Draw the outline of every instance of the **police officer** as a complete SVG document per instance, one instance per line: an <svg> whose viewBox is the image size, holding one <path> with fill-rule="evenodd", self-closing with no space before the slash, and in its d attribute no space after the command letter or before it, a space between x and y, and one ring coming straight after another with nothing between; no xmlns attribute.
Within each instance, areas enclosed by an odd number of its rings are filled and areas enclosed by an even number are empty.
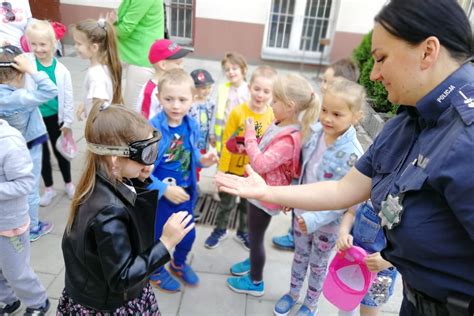
<svg viewBox="0 0 474 316"><path fill-rule="evenodd" d="M370 79L379 81L386 87L389 101L402 105L396 117L387 122L383 130L368 150L346 177L337 182L326 182L294 187L270 187L248 166L249 177L243 178L228 175L215 177L221 190L248 198L255 198L300 209L338 209L351 206L370 197L385 229L388 245L381 255L399 269L404 279L404 295L400 315L420 316L474 315L474 64L469 61L473 53L472 32L467 16L455 0L391 0L376 16L372 39L372 54L375 62Z"/></svg>

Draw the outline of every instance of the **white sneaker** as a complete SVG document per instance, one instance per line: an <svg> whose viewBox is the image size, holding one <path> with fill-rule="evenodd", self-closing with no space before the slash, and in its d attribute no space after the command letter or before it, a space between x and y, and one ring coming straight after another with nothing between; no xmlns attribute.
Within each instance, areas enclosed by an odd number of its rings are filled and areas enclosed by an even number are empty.
<svg viewBox="0 0 474 316"><path fill-rule="evenodd" d="M43 207L47 206L51 203L53 199L56 195L56 191L55 190L51 188L52 189L46 189L42 196L41 195L39 205Z"/></svg>
<svg viewBox="0 0 474 316"><path fill-rule="evenodd" d="M67 194L68 198L72 200L74 196L75 192L75 185L72 183L68 183L67 185L66 183L65 190Z"/></svg>

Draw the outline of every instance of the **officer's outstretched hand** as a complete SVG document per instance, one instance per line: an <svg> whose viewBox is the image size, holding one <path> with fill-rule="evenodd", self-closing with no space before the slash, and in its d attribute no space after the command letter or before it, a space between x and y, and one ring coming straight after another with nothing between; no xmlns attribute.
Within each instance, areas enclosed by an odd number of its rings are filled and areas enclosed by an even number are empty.
<svg viewBox="0 0 474 316"><path fill-rule="evenodd" d="M185 211L181 211L171 215L167 221L164 225L162 234L159 240L162 242L169 252L185 237L188 232L194 228L195 224L193 223L189 224L194 216Z"/></svg>

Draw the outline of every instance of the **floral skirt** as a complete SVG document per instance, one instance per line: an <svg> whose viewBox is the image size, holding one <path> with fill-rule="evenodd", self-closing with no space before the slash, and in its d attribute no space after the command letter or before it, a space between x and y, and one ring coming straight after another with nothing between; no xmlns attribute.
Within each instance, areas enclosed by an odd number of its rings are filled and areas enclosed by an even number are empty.
<svg viewBox="0 0 474 316"><path fill-rule="evenodd" d="M98 316L115 315L141 315L160 316L161 314L153 291L151 286L148 284L142 291L140 296L132 300L128 301L122 306L113 311L109 311L107 312L95 310L75 302L68 294L64 289L59 301L56 315L94 315Z"/></svg>

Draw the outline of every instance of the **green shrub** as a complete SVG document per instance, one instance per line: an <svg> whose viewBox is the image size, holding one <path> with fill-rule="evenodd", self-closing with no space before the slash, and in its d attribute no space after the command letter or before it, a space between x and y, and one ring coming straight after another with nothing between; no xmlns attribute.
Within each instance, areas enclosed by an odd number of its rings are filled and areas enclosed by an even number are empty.
<svg viewBox="0 0 474 316"><path fill-rule="evenodd" d="M355 48L352 55L354 60L358 65L362 72L362 65L364 65L368 60L372 59L371 52L371 43L372 31L369 32L369 33L364 36L361 42L358 47Z"/></svg>
<svg viewBox="0 0 474 316"><path fill-rule="evenodd" d="M371 55L371 40L372 32L365 35L358 47L353 52L353 58L359 66L360 72L359 83L366 88L367 94L371 105L376 112L381 112L385 113L388 112L395 113L398 106L391 103L387 98L388 95L386 90L382 84L378 81L370 81L370 75L374 62L374 61Z"/></svg>

